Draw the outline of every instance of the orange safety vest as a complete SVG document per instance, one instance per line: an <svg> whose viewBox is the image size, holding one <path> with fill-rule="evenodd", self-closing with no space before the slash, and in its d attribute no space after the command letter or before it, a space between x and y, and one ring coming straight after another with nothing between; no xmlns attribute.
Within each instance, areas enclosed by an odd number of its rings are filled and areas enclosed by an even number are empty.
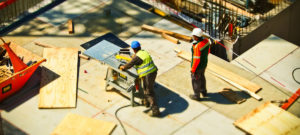
<svg viewBox="0 0 300 135"><path fill-rule="evenodd" d="M200 62L201 51L207 47L209 47L209 43L210 44L208 39L204 39L204 40L196 44L193 44L192 48L193 50L192 60L191 67L191 72L193 72L193 74L196 70ZM210 47L208 52L209 53L210 51Z"/></svg>

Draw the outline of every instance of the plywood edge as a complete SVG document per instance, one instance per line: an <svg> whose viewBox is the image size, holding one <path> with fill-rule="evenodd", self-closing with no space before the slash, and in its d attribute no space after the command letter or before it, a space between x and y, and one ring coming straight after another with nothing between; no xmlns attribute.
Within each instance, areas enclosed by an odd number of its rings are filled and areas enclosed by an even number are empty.
<svg viewBox="0 0 300 135"><path fill-rule="evenodd" d="M239 126L239 123L241 123L248 119L249 118L255 115L265 108L271 104L273 104L269 101L256 108L250 112L234 122L235 127L236 126Z"/></svg>

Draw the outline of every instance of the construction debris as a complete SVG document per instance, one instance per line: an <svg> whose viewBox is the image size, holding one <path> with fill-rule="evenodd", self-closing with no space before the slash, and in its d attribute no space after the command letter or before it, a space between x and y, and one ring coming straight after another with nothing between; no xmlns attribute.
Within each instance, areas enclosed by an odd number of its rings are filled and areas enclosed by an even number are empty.
<svg viewBox="0 0 300 135"><path fill-rule="evenodd" d="M277 135L296 135L300 133L300 119L289 112L288 112L281 108L269 102L266 102L266 103L258 107L246 115L234 122L234 125L250 134L257 135L264 135L268 134Z"/></svg>
<svg viewBox="0 0 300 135"><path fill-rule="evenodd" d="M151 32L160 34L164 33L171 36L176 38L187 42L191 42L192 41L192 37L184 35L170 31L158 28L144 24L143 26L142 24L142 30L146 30Z"/></svg>
<svg viewBox="0 0 300 135"><path fill-rule="evenodd" d="M229 88L225 88L223 89L219 92L219 93L229 100L235 103L240 104L246 101L246 99L242 97L236 92Z"/></svg>
<svg viewBox="0 0 300 135"><path fill-rule="evenodd" d="M69 34L73 34L74 32L74 27L73 22L70 18L70 20L68 20L68 30Z"/></svg>

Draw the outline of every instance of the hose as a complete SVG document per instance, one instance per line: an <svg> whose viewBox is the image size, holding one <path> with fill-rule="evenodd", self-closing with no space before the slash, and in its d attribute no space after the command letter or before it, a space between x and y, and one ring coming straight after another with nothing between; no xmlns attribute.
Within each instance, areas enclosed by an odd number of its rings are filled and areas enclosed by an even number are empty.
<svg viewBox="0 0 300 135"><path fill-rule="evenodd" d="M300 69L300 68L295 68L292 72L292 76L295 82L298 82L296 83L300 84L300 82L296 80L295 76L294 75L295 71Z"/></svg>
<svg viewBox="0 0 300 135"><path fill-rule="evenodd" d="M118 111L119 111L124 108L131 106L130 104L128 105L126 105L119 108L115 111L115 116L120 124L122 128L125 135L127 135L126 129L125 128L122 122L118 117L117 115Z"/></svg>

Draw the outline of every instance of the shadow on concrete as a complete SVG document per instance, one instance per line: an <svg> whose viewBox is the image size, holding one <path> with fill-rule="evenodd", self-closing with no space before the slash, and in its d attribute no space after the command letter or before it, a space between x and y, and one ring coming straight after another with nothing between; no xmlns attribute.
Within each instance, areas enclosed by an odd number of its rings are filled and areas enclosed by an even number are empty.
<svg viewBox="0 0 300 135"><path fill-rule="evenodd" d="M208 92L206 97L200 99L202 100L199 102L204 101L210 101L220 104L235 104L237 103L233 102L226 98L224 96L217 92L213 93L212 92ZM234 90L235 93L241 97L245 99L251 98L250 97L250 96L246 94L246 93L242 91Z"/></svg>
<svg viewBox="0 0 300 135"><path fill-rule="evenodd" d="M160 109L161 110L163 110L161 113L160 117L166 117L166 116L171 114L180 113L186 110L189 104L184 98L179 95L180 94L175 93L167 88L157 83L156 83L154 87L155 87L155 92L158 105ZM163 109L160 108L165 108Z"/></svg>
<svg viewBox="0 0 300 135"><path fill-rule="evenodd" d="M46 76L46 78L44 78L43 83L40 83L40 88L42 88L51 82L55 80L61 76L57 74L51 70L45 67L42 67L42 71ZM42 77L41 78L42 80Z"/></svg>
<svg viewBox="0 0 300 135"><path fill-rule="evenodd" d="M60 76L47 68L43 67L39 67L31 77L28 81L23 87L22 89L15 93L11 96L6 99L0 103L0 109L9 112L20 105L29 100L38 94L40 89L41 88L46 85L58 78ZM45 70L47 74L49 74L50 77L48 77L44 84L40 84L41 80L41 74L42 70Z"/></svg>
<svg viewBox="0 0 300 135"><path fill-rule="evenodd" d="M2 131L1 132L0 131L1 135L27 135L27 133L18 128L9 122L3 119L0 119L1 121L1 127L0 127Z"/></svg>
<svg viewBox="0 0 300 135"><path fill-rule="evenodd" d="M1 110L4 110L8 112L12 110L28 100L35 96L39 93L39 86L41 75L41 67L39 67L34 73L24 86L22 89L15 93L14 94L3 101L1 102L0 107Z"/></svg>
<svg viewBox="0 0 300 135"><path fill-rule="evenodd" d="M126 48L130 46L125 42L120 39L112 33L108 33L104 35L94 39L81 45L80 46L87 50L88 49L91 47L95 45L103 40L105 40L110 42L122 48Z"/></svg>

